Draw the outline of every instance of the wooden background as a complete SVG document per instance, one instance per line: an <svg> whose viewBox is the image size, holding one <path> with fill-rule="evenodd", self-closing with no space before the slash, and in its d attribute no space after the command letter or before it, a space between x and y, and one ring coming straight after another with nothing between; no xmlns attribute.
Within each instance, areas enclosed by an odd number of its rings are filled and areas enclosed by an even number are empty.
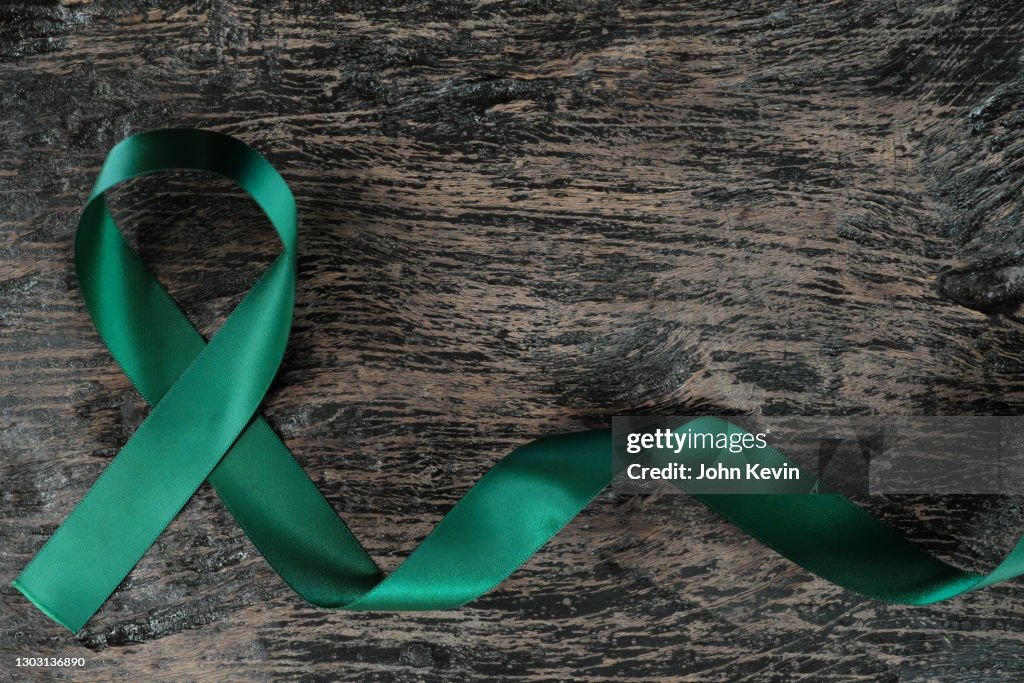
<svg viewBox="0 0 1024 683"><path fill-rule="evenodd" d="M689 412L995 414L1024 413L1024 327L1013 311L1023 298L1024 5L1003 0L797 2L622 0L267 1L157 0L147 3L34 0L0 8L0 680L347 680L1018 681L1024 678L1024 585L1012 583L930 607L888 606L833 587L775 555L684 496L603 496L497 591L459 611L419 614L330 613L306 606L275 576L207 487L200 491L111 600L76 638L49 622L8 585L142 420L147 409L105 350L84 312L70 255L75 219L106 150L129 133L155 127L198 126L234 134L264 152L292 185L301 209L302 241L296 322L289 352L263 411L334 505L385 567L394 567L486 469L515 445L548 432L603 426L613 414ZM215 329L277 250L270 230L236 189L197 176L162 176L117 196L116 211L154 270L207 334ZM1015 541L1024 521L1019 498L893 497L862 502L944 558L972 568L989 567ZM15 656L84 656L81 671L15 669Z"/></svg>

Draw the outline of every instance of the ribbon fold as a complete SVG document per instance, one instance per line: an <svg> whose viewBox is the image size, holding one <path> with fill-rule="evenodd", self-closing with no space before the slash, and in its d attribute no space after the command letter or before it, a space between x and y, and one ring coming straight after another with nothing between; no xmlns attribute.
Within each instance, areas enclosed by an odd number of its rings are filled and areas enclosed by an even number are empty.
<svg viewBox="0 0 1024 683"><path fill-rule="evenodd" d="M320 607L356 610L433 610L457 607L493 589L570 521L610 482L614 473L610 430L550 436L517 448L485 474L395 571L385 576L257 410L280 364L290 331L295 296L297 209L288 184L264 158L241 141L216 132L168 128L126 138L109 152L79 220L75 244L75 262L84 301L105 344L152 410L97 481L13 583L41 611L75 633L96 612L203 482L208 480L251 540L282 578L307 601ZM211 170L241 186L262 209L279 236L283 251L207 343L126 241L109 212L103 195L114 186L136 177L169 169ZM933 602L1024 574L1024 539L988 574L969 573L938 560L841 496L833 494L694 494L700 501L786 557L831 582L881 601L916 604ZM704 428L730 429L719 421ZM750 455L775 458L772 452Z"/></svg>

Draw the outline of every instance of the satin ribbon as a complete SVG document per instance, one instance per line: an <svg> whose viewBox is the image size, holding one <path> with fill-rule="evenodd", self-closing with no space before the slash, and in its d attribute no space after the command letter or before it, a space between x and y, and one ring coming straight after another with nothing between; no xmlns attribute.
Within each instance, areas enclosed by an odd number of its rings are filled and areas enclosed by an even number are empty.
<svg viewBox="0 0 1024 683"><path fill-rule="evenodd" d="M548 541L610 482L614 472L610 431L595 431L546 437L516 449L484 475L394 572L383 574L257 410L281 360L290 331L295 291L297 219L295 202L287 184L261 155L232 137L206 130L156 130L127 138L110 151L85 206L76 233L75 262L85 302L103 341L153 410L13 585L48 616L76 633L100 607L202 483L208 481L258 549L280 575L302 598L319 607L358 610L433 610L457 607L491 590ZM281 239L282 252L208 343L197 331L127 243L110 214L103 194L119 183L168 168L212 171L235 181L260 206ZM831 582L878 600L916 604L932 603L1024 573L1024 540L993 571L985 575L960 570L935 558L840 495L786 493L715 495L694 493L699 500L786 557ZM771 448L741 454L771 467L785 460ZM677 462L712 461L723 454L691 451L678 455ZM726 431L735 427L709 418L700 427Z"/></svg>

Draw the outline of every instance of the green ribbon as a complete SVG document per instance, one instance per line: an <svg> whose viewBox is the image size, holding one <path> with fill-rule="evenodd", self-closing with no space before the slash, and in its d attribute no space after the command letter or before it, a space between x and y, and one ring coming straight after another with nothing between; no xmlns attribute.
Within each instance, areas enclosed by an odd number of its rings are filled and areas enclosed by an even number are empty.
<svg viewBox="0 0 1024 683"><path fill-rule="evenodd" d="M239 140L218 133L187 129L151 131L127 138L110 151L81 216L76 234L75 261L85 303L109 350L153 410L13 585L44 613L76 633L100 607L202 483L208 481L262 554L295 591L315 606L356 610L433 610L457 607L494 588L580 512L613 478L611 432L597 431L551 436L518 448L486 472L397 570L385 577L257 410L279 366L289 336L295 293L297 218L295 201L285 181L265 159ZM276 230L284 250L209 341L204 340L128 244L109 213L103 194L119 183L168 168L212 171L233 180L255 200ZM716 495L694 492L699 500L789 559L833 583L879 600L920 605L938 601L1024 573L1024 540L988 575L964 571L938 560L841 496L781 493ZM745 452L744 457L772 466L785 460L771 448ZM692 451L677 456L679 462L709 462L722 454ZM702 429L735 430L730 424L706 417Z"/></svg>

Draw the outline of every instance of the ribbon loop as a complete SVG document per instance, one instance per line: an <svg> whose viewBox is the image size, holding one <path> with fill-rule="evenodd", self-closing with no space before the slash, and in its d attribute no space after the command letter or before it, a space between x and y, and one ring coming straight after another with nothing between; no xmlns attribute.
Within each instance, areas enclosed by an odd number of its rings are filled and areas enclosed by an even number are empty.
<svg viewBox="0 0 1024 683"><path fill-rule="evenodd" d="M287 341L294 302L296 210L290 190L271 165L243 143L217 133L169 129L142 134L123 141L109 154L81 217L76 235L76 264L86 305L109 348L153 409L85 497L18 578L15 585L72 630L77 630L111 593L213 469L252 418L281 361ZM230 178L253 195L275 227L285 249L227 319L212 341L206 344L124 239L107 209L103 194L115 185L168 167L213 171Z"/></svg>

